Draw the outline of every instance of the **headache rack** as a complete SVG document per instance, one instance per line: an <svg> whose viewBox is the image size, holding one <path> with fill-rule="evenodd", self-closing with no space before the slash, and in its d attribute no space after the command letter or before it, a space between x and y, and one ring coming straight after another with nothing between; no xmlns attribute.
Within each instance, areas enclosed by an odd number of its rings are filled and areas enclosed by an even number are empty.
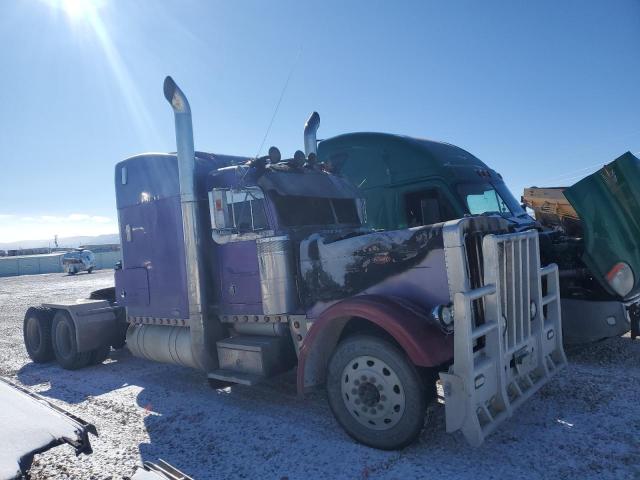
<svg viewBox="0 0 640 480"><path fill-rule="evenodd" d="M566 364L562 341L558 268L553 264L541 268L537 231L531 230L515 233L487 233L482 238L481 249L469 248L470 244L477 245L477 241L469 242L469 236L477 237L479 231L505 232L503 219L470 217L446 223L445 229L445 251L450 290L454 311L454 361L448 372L440 374L445 397L446 425L448 433L461 430L470 445L477 446L503 421L512 415L513 411L545 384L553 374ZM477 282L477 270L481 265L482 271L482 283Z"/></svg>

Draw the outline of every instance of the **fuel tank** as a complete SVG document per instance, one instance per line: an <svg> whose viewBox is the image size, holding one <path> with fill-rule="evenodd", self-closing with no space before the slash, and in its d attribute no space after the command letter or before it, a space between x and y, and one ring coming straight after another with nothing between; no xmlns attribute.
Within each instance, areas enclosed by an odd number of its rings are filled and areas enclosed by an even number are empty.
<svg viewBox="0 0 640 480"><path fill-rule="evenodd" d="M135 356L149 360L180 365L195 368L199 368L192 354L190 328L184 327L157 325L131 324L128 328L126 336L126 344L131 353Z"/></svg>

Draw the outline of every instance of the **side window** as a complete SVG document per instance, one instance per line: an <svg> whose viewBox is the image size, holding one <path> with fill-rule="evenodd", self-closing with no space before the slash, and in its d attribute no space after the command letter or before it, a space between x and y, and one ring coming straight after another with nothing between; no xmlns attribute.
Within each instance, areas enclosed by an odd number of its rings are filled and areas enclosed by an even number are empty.
<svg viewBox="0 0 640 480"><path fill-rule="evenodd" d="M238 234L261 231L269 228L265 211L263 191L256 187L239 190L221 189L215 189L210 192L209 196L212 227L217 234Z"/></svg>
<svg viewBox="0 0 640 480"><path fill-rule="evenodd" d="M443 222L457 218L455 213L447 198L436 188L431 188L405 194L405 212L408 226L412 227Z"/></svg>

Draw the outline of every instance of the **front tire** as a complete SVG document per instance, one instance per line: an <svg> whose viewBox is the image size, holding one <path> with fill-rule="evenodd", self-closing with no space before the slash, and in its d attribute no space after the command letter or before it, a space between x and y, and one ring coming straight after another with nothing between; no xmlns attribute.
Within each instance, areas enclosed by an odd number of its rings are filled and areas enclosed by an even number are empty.
<svg viewBox="0 0 640 480"><path fill-rule="evenodd" d="M75 325L68 312L59 309L54 316L52 328L53 348L56 360L64 369L73 370L79 369L88 365L91 360L92 352L78 352L78 347L76 338Z"/></svg>
<svg viewBox="0 0 640 480"><path fill-rule="evenodd" d="M390 342L384 339L367 335L354 335L340 342L329 362L327 380L327 389L329 404L338 422L350 436L359 442L372 447L385 450L401 449L416 440L423 427L428 398L427 392L418 371L401 350Z"/></svg>
<svg viewBox="0 0 640 480"><path fill-rule="evenodd" d="M26 312L23 325L23 334L25 346L29 357L36 363L45 363L53 360L54 354L52 344L52 314L51 310L41 307L31 307Z"/></svg>

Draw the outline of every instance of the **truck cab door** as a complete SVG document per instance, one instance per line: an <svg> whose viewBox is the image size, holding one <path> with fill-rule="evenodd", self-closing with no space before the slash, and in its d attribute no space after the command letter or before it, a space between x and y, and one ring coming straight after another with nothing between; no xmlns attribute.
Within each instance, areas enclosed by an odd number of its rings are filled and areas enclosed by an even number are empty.
<svg viewBox="0 0 640 480"><path fill-rule="evenodd" d="M213 237L216 247L215 258L220 309L223 314L262 314L262 301L256 239L273 234L269 225L263 192L258 187L249 187L240 190L222 189L214 189L210 194L210 202Z"/></svg>
<svg viewBox="0 0 640 480"><path fill-rule="evenodd" d="M430 181L416 185L411 185L404 189L399 194L400 208L403 209L407 227L412 227L435 224L455 219L461 217L460 213L455 211L455 204L449 196L446 189L440 186L435 182Z"/></svg>

